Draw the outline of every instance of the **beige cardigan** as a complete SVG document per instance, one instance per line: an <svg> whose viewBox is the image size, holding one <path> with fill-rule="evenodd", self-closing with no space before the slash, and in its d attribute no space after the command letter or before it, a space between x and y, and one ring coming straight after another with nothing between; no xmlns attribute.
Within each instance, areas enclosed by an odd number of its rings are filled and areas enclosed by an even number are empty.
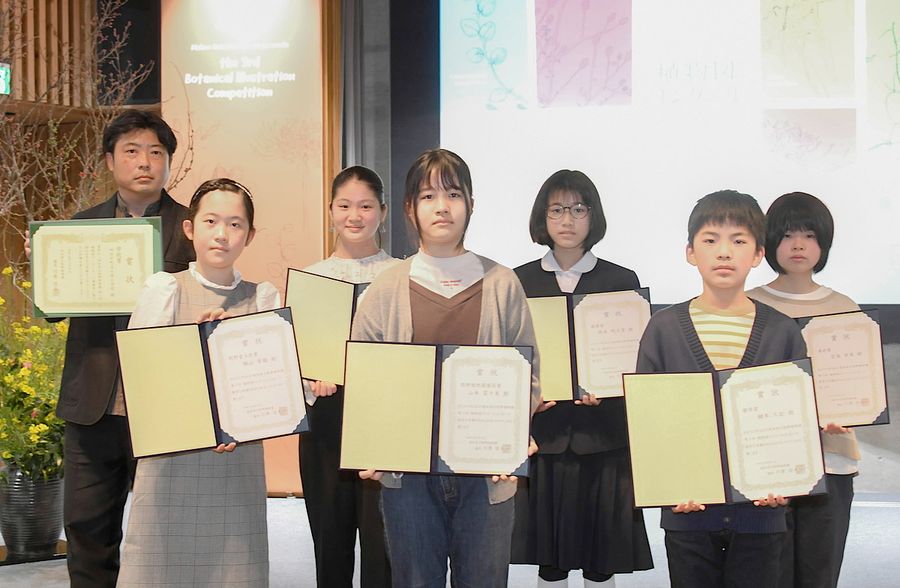
<svg viewBox="0 0 900 588"><path fill-rule="evenodd" d="M533 346L534 352L532 386L532 413L540 401L538 352L532 322L523 288L513 271L489 259L479 256L484 268L482 302L477 343L484 345L512 345ZM412 257L383 271L365 291L354 318L351 336L351 340L389 342L411 342L413 334L411 310L409 273ZM490 501L493 505L507 500L515 494L516 486L514 482L494 483L488 479ZM394 476L383 476L382 484L389 487L399 487L402 479Z"/></svg>

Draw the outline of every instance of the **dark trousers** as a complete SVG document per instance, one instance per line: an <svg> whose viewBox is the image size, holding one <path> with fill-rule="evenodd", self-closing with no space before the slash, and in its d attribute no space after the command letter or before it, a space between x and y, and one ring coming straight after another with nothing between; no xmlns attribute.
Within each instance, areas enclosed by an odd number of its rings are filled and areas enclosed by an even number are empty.
<svg viewBox="0 0 900 588"><path fill-rule="evenodd" d="M128 492L133 479L135 463L131 453L126 417L106 415L93 425L66 424L64 442L64 520L68 553L67 564L72 587L115 587L119 570L119 546L122 539L122 520Z"/></svg>
<svg viewBox="0 0 900 588"><path fill-rule="evenodd" d="M837 586L850 519L850 512L853 495L853 475L842 475L826 474L827 494L793 498L786 514L788 529L786 534L781 564L780 588L833 588Z"/></svg>
<svg viewBox="0 0 900 588"><path fill-rule="evenodd" d="M357 529L360 541L360 583L363 588L388 588L391 584L390 568L386 552L384 531L379 504L381 491L379 482L359 479L357 471L340 471L340 418L342 406L342 389L334 395L317 399L313 407L308 407L311 431L302 435L300 443L300 468L304 495L315 551L317 585L322 588L351 588L353 575Z"/></svg>
<svg viewBox="0 0 900 588"><path fill-rule="evenodd" d="M740 533L726 530L710 532L706 531L665 531L665 539L670 579L672 588L767 588L777 586L781 551L785 533L756 534Z"/></svg>

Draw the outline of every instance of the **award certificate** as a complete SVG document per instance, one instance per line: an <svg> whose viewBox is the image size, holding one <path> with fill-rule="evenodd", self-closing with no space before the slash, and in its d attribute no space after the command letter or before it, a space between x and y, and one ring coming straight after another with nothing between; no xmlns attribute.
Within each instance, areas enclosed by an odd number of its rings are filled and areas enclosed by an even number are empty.
<svg viewBox="0 0 900 588"><path fill-rule="evenodd" d="M481 475L504 474L527 475L532 376L532 351L531 347L431 345L349 341L347 346L341 450L341 467L349 469L374 469L383 471Z"/></svg>
<svg viewBox="0 0 900 588"><path fill-rule="evenodd" d="M889 420L881 334L876 311L853 312L799 319L809 355L812 361L820 426L824 427L830 423L846 426L887 424Z"/></svg>
<svg viewBox="0 0 900 588"><path fill-rule="evenodd" d="M824 477L824 467L812 379L808 359L792 362L719 372L722 419L727 449L729 473L732 489L746 500L756 500L771 493L784 496L799 496L811 494Z"/></svg>
<svg viewBox="0 0 900 588"><path fill-rule="evenodd" d="M205 323L135 329L116 332L117 348L134 455L140 457L214 447L221 443L254 441L309 430L289 308L284 308Z"/></svg>
<svg viewBox="0 0 900 588"><path fill-rule="evenodd" d="M104 219L38 222L30 223L32 258L31 262L35 317L51 317L125 315L133 311L146 278L162 269L161 221L159 217L138 218Z"/></svg>
<svg viewBox="0 0 900 588"><path fill-rule="evenodd" d="M439 426L440 434L438 454L444 467L450 472L513 472L527 460L530 414L531 364L516 347L443 346L443 358ZM526 444L514 442L524 439Z"/></svg>
<svg viewBox="0 0 900 588"><path fill-rule="evenodd" d="M589 393L600 398L619 397L623 395L622 374L634 371L641 337L651 315L650 302L638 291L617 292L590 294L573 297L575 345L577 362L578 384L582 395Z"/></svg>
<svg viewBox="0 0 900 588"><path fill-rule="evenodd" d="M626 374L623 378L636 507L669 506L693 500L702 504L733 503L757 500L771 493L787 497L826 493L824 463L817 417L810 359L708 373L682 373Z"/></svg>

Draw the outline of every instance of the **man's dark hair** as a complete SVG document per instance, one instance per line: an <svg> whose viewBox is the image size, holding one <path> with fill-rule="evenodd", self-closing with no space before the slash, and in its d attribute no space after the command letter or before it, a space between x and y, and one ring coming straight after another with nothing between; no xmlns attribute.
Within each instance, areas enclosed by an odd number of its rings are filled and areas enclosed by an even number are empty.
<svg viewBox="0 0 900 588"><path fill-rule="evenodd" d="M693 247L694 238L703 226L707 224L720 225L730 224L746 228L755 241L757 250L763 247L765 243L765 218L756 199L749 195L732 190L722 190L707 195L698 200L690 215L688 225L688 244Z"/></svg>
<svg viewBox="0 0 900 588"><path fill-rule="evenodd" d="M154 131L159 141L168 153L170 158L174 155L177 145L177 140L170 126L159 116L154 113L140 110L128 109L113 120L105 129L103 135L103 147L105 153L113 154L116 144L121 136L139 129L148 129Z"/></svg>

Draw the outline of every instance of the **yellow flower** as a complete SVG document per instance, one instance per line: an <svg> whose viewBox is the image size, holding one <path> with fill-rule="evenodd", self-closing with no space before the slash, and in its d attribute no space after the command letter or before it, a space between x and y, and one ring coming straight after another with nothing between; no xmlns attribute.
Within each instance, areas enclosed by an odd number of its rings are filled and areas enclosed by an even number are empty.
<svg viewBox="0 0 900 588"><path fill-rule="evenodd" d="M32 287L32 283L29 281L22 281L21 283L21 287L24 289L28 289Z"/></svg>
<svg viewBox="0 0 900 588"><path fill-rule="evenodd" d="M0 457L1 457L6 460L10 459L12 458L12 454L8 451L4 451Z"/></svg>
<svg viewBox="0 0 900 588"><path fill-rule="evenodd" d="M0 299L0 306L4 305L5 303L5 298L4 300L1 296Z"/></svg>
<svg viewBox="0 0 900 588"><path fill-rule="evenodd" d="M11 275L13 272L13 268L12 270L11 266L5 266L2 271L2 275Z"/></svg>

